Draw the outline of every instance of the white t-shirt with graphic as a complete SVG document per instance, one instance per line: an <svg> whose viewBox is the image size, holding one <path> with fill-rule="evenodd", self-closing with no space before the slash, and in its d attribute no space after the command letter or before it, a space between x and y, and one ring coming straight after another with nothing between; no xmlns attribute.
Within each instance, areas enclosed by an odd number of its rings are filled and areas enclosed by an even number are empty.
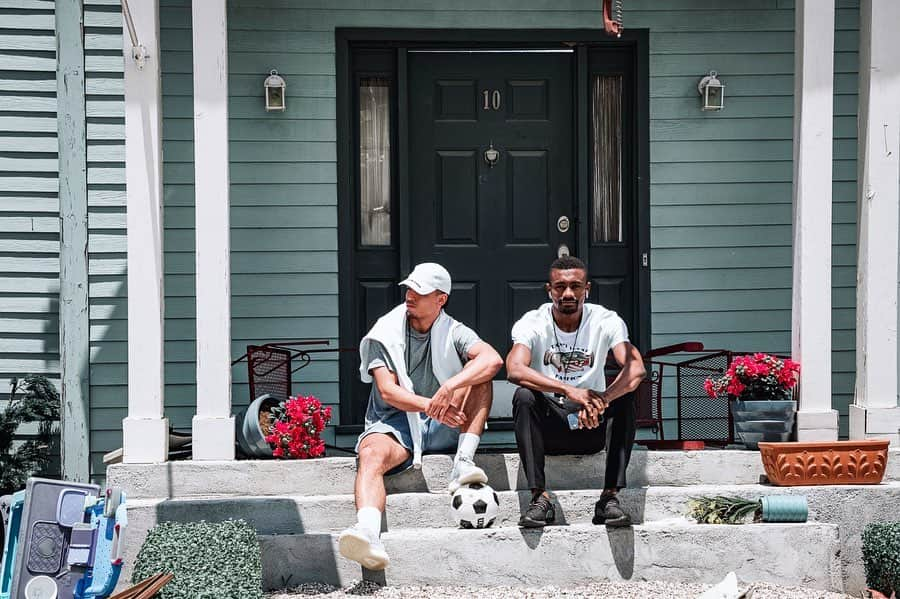
<svg viewBox="0 0 900 599"><path fill-rule="evenodd" d="M531 350L531 368L548 377L579 388L589 388L601 392L607 387L604 369L609 350L619 344L629 340L626 324L617 313L600 305L584 303L582 320L577 330L572 332L564 332L555 325L552 315L552 304L546 303L522 316L512 329L512 341L526 346Z"/></svg>

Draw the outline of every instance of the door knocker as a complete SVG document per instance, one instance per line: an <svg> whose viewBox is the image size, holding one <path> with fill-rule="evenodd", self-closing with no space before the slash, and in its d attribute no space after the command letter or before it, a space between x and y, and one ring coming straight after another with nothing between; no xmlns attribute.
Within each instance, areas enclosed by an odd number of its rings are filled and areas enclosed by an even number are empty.
<svg viewBox="0 0 900 599"><path fill-rule="evenodd" d="M496 164L499 159L500 153L497 149L494 148L491 141L490 147L484 151L484 158L487 164L492 168Z"/></svg>

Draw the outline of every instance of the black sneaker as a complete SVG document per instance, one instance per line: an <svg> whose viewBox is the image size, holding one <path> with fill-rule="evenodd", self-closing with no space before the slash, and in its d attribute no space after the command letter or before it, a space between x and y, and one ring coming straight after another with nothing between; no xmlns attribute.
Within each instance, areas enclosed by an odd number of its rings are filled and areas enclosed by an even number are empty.
<svg viewBox="0 0 900 599"><path fill-rule="evenodd" d="M551 523L555 520L555 510L550 500L542 494L533 499L525 513L520 519L518 525L527 528L539 528Z"/></svg>
<svg viewBox="0 0 900 599"><path fill-rule="evenodd" d="M604 495L595 505L594 516L592 520L593 524L598 525L604 524L608 527L626 527L632 524L630 517L623 511L616 495Z"/></svg>

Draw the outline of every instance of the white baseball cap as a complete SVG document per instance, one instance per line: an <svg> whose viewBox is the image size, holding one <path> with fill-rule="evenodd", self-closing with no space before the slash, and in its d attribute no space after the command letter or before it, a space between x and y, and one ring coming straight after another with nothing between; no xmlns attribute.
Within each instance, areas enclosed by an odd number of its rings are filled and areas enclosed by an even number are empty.
<svg viewBox="0 0 900 599"><path fill-rule="evenodd" d="M436 263L421 263L416 266L406 279L400 282L399 285L408 287L420 295L426 295L436 290L449 294L451 290L451 278L449 272L442 266Z"/></svg>

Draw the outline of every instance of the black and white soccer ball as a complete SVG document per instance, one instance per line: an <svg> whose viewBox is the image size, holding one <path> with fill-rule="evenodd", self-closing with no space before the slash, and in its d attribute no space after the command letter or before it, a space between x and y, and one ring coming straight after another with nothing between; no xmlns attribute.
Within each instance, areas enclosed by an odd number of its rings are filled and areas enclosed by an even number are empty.
<svg viewBox="0 0 900 599"><path fill-rule="evenodd" d="M489 527L493 524L499 513L499 499L497 494L489 485L478 483L463 485L452 495L451 504L451 510L455 521L461 528L470 529L484 528Z"/></svg>

